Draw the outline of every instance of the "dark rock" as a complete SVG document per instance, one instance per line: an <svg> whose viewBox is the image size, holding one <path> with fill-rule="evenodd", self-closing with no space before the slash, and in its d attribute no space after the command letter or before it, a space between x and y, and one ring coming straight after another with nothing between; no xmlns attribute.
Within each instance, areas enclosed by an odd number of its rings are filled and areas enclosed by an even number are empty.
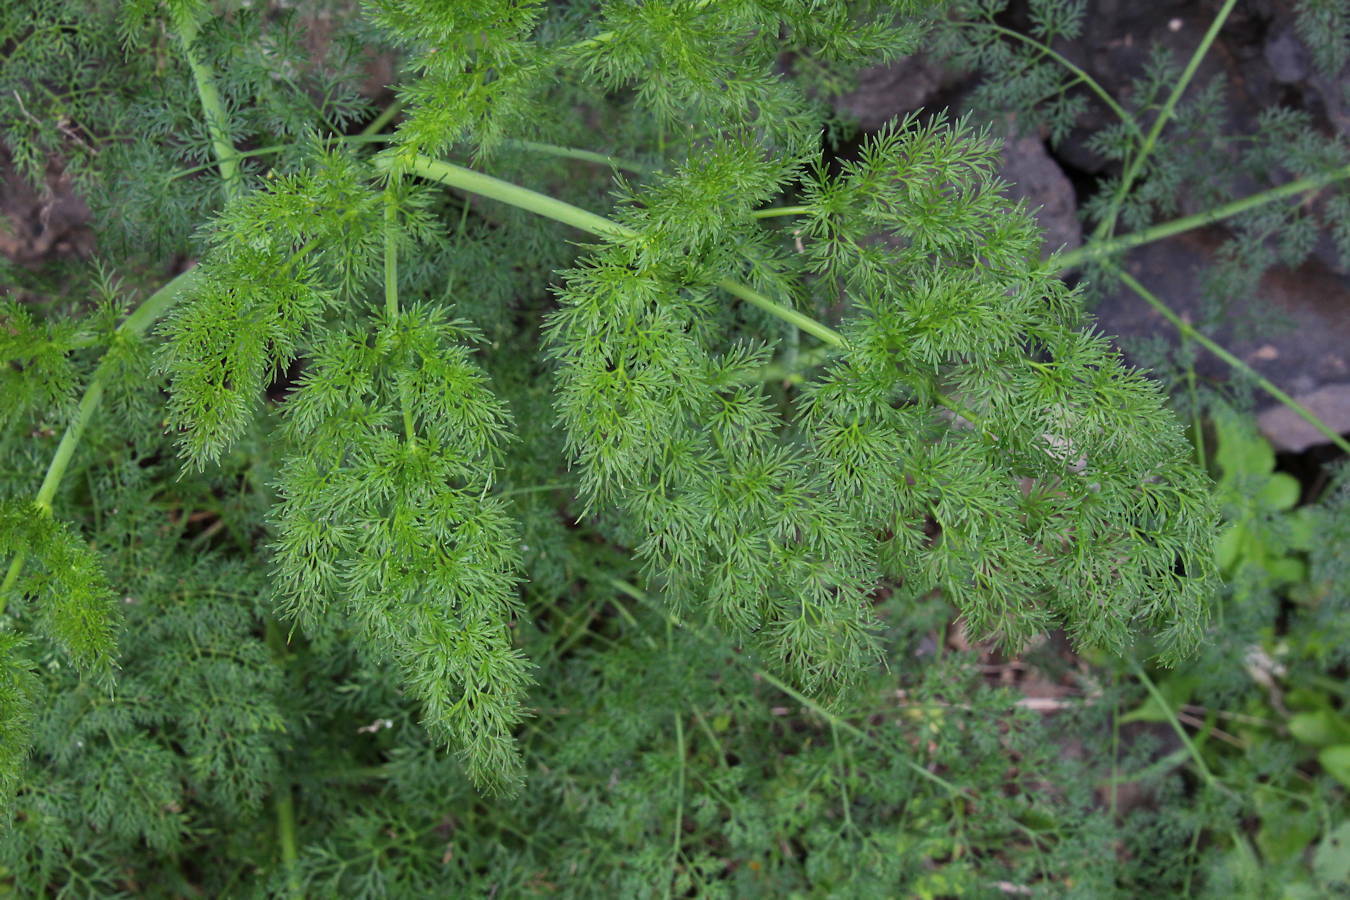
<svg viewBox="0 0 1350 900"><path fill-rule="evenodd" d="M1045 237L1044 255L1061 248L1074 249L1082 244L1082 227L1077 215L1077 199L1073 185L1060 167L1049 155L1042 139L1037 136L1013 136L1005 140L1000 176L1010 182L1009 195L1017 199L1025 199L1034 212Z"/></svg>
<svg viewBox="0 0 1350 900"><path fill-rule="evenodd" d="M889 120L924 107L939 93L943 83L943 71L919 55L902 59L890 64L865 69L859 75L856 89L835 99L834 106L841 113L856 120L861 130L866 132L875 131Z"/></svg>
<svg viewBox="0 0 1350 900"><path fill-rule="evenodd" d="M1257 418L1260 429L1271 438L1277 449L1293 452L1302 452L1313 446L1327 443L1327 437L1291 408L1282 405L1266 409ZM1326 385L1311 392L1294 398L1333 429L1341 433L1350 432L1350 382Z"/></svg>
<svg viewBox="0 0 1350 900"><path fill-rule="evenodd" d="M1297 83L1307 78L1310 72L1310 55L1291 27L1286 27L1273 32L1264 47L1264 56L1276 80L1285 84Z"/></svg>
<svg viewBox="0 0 1350 900"><path fill-rule="evenodd" d="M1296 269L1276 267L1265 274L1253 299L1234 298L1231 312L1220 326L1205 331L1208 335L1282 390L1310 406L1337 432L1350 432L1350 280L1313 259ZM1202 273L1212 266L1224 233L1218 229L1206 229L1134 249L1125 260L1125 268L1186 321L1202 321ZM1123 286L1108 293L1097 310L1101 329L1119 337L1128 358L1133 339L1163 336L1175 345L1179 339L1175 328L1141 299ZM1258 417L1266 434L1278 448L1298 451L1327 439L1264 393L1256 395ZM1196 362L1197 375L1210 380L1227 380L1232 374L1224 362L1201 350ZM1269 322L1255 334L1232 323Z"/></svg>
<svg viewBox="0 0 1350 900"><path fill-rule="evenodd" d="M76 195L69 178L54 160L49 166L41 189L36 189L16 172L7 153L0 149L0 226L0 252L17 263L34 264L51 255L88 257L92 253L94 241L89 225L90 211L83 199Z"/></svg>

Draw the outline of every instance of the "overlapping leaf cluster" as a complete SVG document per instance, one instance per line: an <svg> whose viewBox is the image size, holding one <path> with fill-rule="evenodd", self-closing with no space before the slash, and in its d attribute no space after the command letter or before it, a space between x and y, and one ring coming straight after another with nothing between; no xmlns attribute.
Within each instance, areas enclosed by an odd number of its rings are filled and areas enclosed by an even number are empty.
<svg viewBox="0 0 1350 900"><path fill-rule="evenodd" d="M871 569L867 536L845 516L806 456L780 440L781 421L756 381L767 352L749 343L728 344L717 326L723 321L714 284L722 267L736 266L736 233L748 231L753 207L772 196L793 168L762 160L753 143L732 140L720 143L637 195L644 206L627 210L622 219L636 236L613 242L568 275L550 331L559 366L558 404L572 456L580 466L582 494L592 503L618 503L640 529L638 551L676 602L706 601L718 620L743 633L759 632L767 648L813 689L849 677L867 656L866 599Z"/></svg>
<svg viewBox="0 0 1350 900"><path fill-rule="evenodd" d="M997 634L1016 644L1055 622L1088 643L1124 646L1139 624L1158 630L1171 659L1194 645L1214 576L1208 548L1216 513L1181 432L1156 386L1123 365L1104 339L1085 330L1074 296L1038 262L1039 237L1027 213L1005 199L992 171L998 148L964 128L908 122L875 138L837 177L818 169L805 178L806 220L795 231L815 285L830 284L855 312L845 321L840 359L805 387L801 419L791 429L755 381L764 353L728 340L716 285L748 249L755 254L753 206L794 173L735 142L714 146L637 196L644 206L621 217L634 236L617 238L569 275L551 331L559 367L559 408L588 499L618 504L641 525L640 550L663 589L677 598L704 598L719 620L760 637L809 685L843 676L866 655L867 596L885 573L921 590L941 586L981 634Z"/></svg>
<svg viewBox="0 0 1350 900"><path fill-rule="evenodd" d="M651 112L661 128L703 137L706 123L755 125L773 144L810 140L824 112L820 104L775 68L778 57L791 53L818 72L845 79L869 61L891 59L915 50L925 30L921 15L942 5L942 0L851 0L843 3L682 0L669 3L634 3L585 0L554 11L541 2L398 3L372 0L366 6L373 20L410 52L410 62L423 74L402 91L411 108L398 133L405 151L435 154L464 139L487 152L506 136L553 130L563 125L556 101L560 82L578 81L609 93L632 91L638 108Z"/></svg>
<svg viewBox="0 0 1350 900"><path fill-rule="evenodd" d="M1052 620L1086 642L1123 646L1138 623L1160 630L1166 654L1174 658L1193 645L1215 577L1207 548L1216 513L1186 441L1157 386L1126 366L1080 312L1076 299L1038 260L1040 239L1025 210L1007 201L993 175L997 149L978 134L936 123L884 132L839 177L821 176L807 188L812 209L804 229L814 268L856 297L859 314L844 324L848 350L820 382L809 387L807 423L836 494L876 533L885 533L887 568L893 575L945 588L980 632L1002 634L1017 644Z"/></svg>
<svg viewBox="0 0 1350 900"><path fill-rule="evenodd" d="M396 660L411 693L424 705L424 725L441 741L461 747L474 781L489 787L510 787L520 776L521 763L511 732L521 721L528 669L506 624L520 612L516 589L516 528L504 502L489 493L510 420L461 342L466 333L433 308L418 307L375 321L373 339L366 322L332 330L316 343L307 369L288 405L287 438L299 451L282 468L279 481L281 500L272 519L277 530L277 579L285 610L311 629L331 628L334 615L351 622L374 656Z"/></svg>

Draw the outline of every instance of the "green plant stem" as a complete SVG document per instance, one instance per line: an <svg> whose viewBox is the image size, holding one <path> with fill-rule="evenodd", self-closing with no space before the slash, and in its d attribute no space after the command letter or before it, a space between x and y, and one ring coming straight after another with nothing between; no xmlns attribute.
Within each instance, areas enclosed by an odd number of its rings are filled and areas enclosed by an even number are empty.
<svg viewBox="0 0 1350 900"><path fill-rule="evenodd" d="M515 139L503 139L502 144L533 152L594 163L643 175L648 175L660 170L656 167L635 161L623 159L592 151L532 141Z"/></svg>
<svg viewBox="0 0 1350 900"><path fill-rule="evenodd" d="M835 349L833 346L823 346L797 352L795 359L785 359L765 365L760 371L760 380L767 382L781 381L786 384L800 384L804 379L803 372L825 363Z"/></svg>
<svg viewBox="0 0 1350 900"><path fill-rule="evenodd" d="M761 209L756 211L751 214L753 218L762 219L766 218L791 216L808 214L813 208L807 205L787 205L789 206L772 207Z"/></svg>
<svg viewBox="0 0 1350 900"><path fill-rule="evenodd" d="M840 333L798 311L782 305L742 284L726 279L721 279L715 284L725 291L776 317L795 326L800 330L812 335L824 343L837 348L846 347L846 341Z"/></svg>
<svg viewBox="0 0 1350 900"><path fill-rule="evenodd" d="M110 364L106 357L95 370L75 415L67 428L49 465L34 501L34 506L38 515L51 515L54 498L86 427L100 403L110 371ZM139 337L175 303L180 295L191 290L201 278L195 268L177 276L141 303L115 330L113 340ZM26 559L26 549L20 549L15 555L0 586L0 614L4 612L7 595L16 583ZM286 262L287 269L312 249L317 239L311 239ZM354 210L349 210L345 216L354 215Z"/></svg>
<svg viewBox="0 0 1350 900"><path fill-rule="evenodd" d="M846 827L851 831L856 831L851 812L851 800L848 790L848 769L838 736L838 729L834 722L831 722L831 736L838 772L842 812Z"/></svg>
<svg viewBox="0 0 1350 900"><path fill-rule="evenodd" d="M679 760L676 789L676 806L671 854L671 877L666 886L666 896L671 896L671 885L675 877L675 870L678 865L683 832L683 807L684 801L686 757L685 741L681 714L677 712L673 717L676 731L676 747Z"/></svg>
<svg viewBox="0 0 1350 900"><path fill-rule="evenodd" d="M595 235L618 238L636 238L636 232L617 223L549 196L452 163L433 160L417 154L410 159L399 161L400 167L408 173L452 187L505 203L572 226ZM395 162L387 157L380 157L375 160L376 167L385 171L393 170Z"/></svg>
<svg viewBox="0 0 1350 900"><path fill-rule="evenodd" d="M111 374L111 364L106 357L96 369L71 421L68 425L49 464L33 503L37 515L50 517L52 513L54 498L86 428L98 407ZM194 286L199 277L194 269L179 275L149 297L121 323L114 333L114 340L134 338L143 334L172 304L180 294ZM20 549L12 560L0 589L0 613L5 609L5 598L17 582L27 555L25 549Z"/></svg>
<svg viewBox="0 0 1350 900"><path fill-rule="evenodd" d="M1181 97L1189 85L1200 65L1236 4L1236 0L1225 0L1224 5L1215 17L1206 33L1192 54L1181 76L1156 117L1140 149L1132 158L1113 197L1107 214L1094 232L1094 239L1101 239L1111 234L1121 205L1154 148L1163 129L1170 120Z"/></svg>
<svg viewBox="0 0 1350 900"><path fill-rule="evenodd" d="M536 153L580 160L645 175L658 171L657 167L633 161L585 150L544 143L506 138L500 142L505 145ZM323 140L345 143L387 143L395 140L395 135L382 133L367 134L363 132L356 135L328 135ZM278 153L296 146L296 142L282 143L236 153L237 158L241 159ZM168 180L171 181L215 167L217 163L209 163L175 172Z"/></svg>
<svg viewBox="0 0 1350 900"><path fill-rule="evenodd" d="M1227 203L1205 212L1162 223L1129 235L1092 242L1056 258L1061 271L1074 268L1088 261L1117 254L1129 249L1221 221L1270 202L1320 188L1339 180L1350 178L1350 164L1318 174L1295 180L1283 185Z"/></svg>
<svg viewBox="0 0 1350 900"><path fill-rule="evenodd" d="M1350 454L1350 443L1310 410L1255 371L1252 367L1183 320L1177 313L1128 273L1113 265L1112 269L1125 284L1172 324L1184 338L1192 339L1229 365L1247 375L1265 392L1300 416L1345 453Z"/></svg>
<svg viewBox="0 0 1350 900"><path fill-rule="evenodd" d="M175 16L175 27L183 53L193 76L206 119L208 131L221 174L227 200L233 200L242 195L243 187L238 151L228 138L228 116L211 70L195 51L194 45L201 25L193 13Z"/></svg>
<svg viewBox="0 0 1350 900"><path fill-rule="evenodd" d="M1085 71L1049 46L1032 37L990 22L953 22L958 27L984 29L1027 43L1053 59L1072 73L1107 105L1134 134L1137 139L1143 141L1144 137L1136 121L1114 98L1108 91Z"/></svg>
<svg viewBox="0 0 1350 900"><path fill-rule="evenodd" d="M1224 794L1234 799L1239 799L1234 791L1216 777L1205 762L1199 749L1181 723L1172 707L1153 681L1138 663L1129 659L1129 664L1136 678L1142 683L1149 694L1162 710L1172 728L1177 735L1208 788ZM1229 829L1229 835L1234 844L1249 865L1256 866L1257 862L1253 850L1234 825Z"/></svg>
<svg viewBox="0 0 1350 900"><path fill-rule="evenodd" d="M512 183L450 163L431 159L418 155L403 163L404 170L415 175L508 204L569 225L597 236L631 240L640 238L639 232L601 216L552 197ZM838 332L797 311L782 305L746 286L728 279L722 279L715 283L729 293L787 322L835 347L843 347L846 341ZM376 159L376 166L390 171L395 164L387 158Z"/></svg>
<svg viewBox="0 0 1350 900"><path fill-rule="evenodd" d="M385 143L393 140L393 136L384 134L360 135L328 135L322 140L346 143ZM241 159L278 153L296 146L298 142L282 143L236 153L236 158ZM217 163L210 163L177 171L167 180L171 181L215 167Z"/></svg>
<svg viewBox="0 0 1350 900"><path fill-rule="evenodd" d="M193 46L199 33L199 22L193 15L176 16L176 32L195 81L224 184L227 200L235 199L243 190L237 149L227 139L227 116L210 68L196 56ZM88 423L99 406L110 371L110 363L106 356L93 375L74 417L65 432L49 465L34 501L37 514L50 517L55 495ZM120 324L113 339L138 337L174 303L179 294L194 284L198 278L193 269L179 275L149 297ZM26 549L20 549L15 555L0 586L0 614L4 610L8 594L16 585L27 555Z"/></svg>
<svg viewBox="0 0 1350 900"><path fill-rule="evenodd" d="M399 162L400 170L459 189L497 200L600 236L628 240L641 239L640 233L621 224L536 191L450 163L417 155ZM798 311L779 303L743 284L726 278L714 283L725 291L813 336L832 348L841 349L848 343L839 332ZM981 418L941 392L932 391L932 396L941 404L978 426ZM396 164L386 156L375 161L377 167L391 172Z"/></svg>
<svg viewBox="0 0 1350 900"><path fill-rule="evenodd" d="M290 780L284 778L282 783L276 786L273 797L277 828L277 835L282 863L285 870L288 894L293 898L304 897L298 867L298 848L296 818ZM276 665L283 665L287 654L286 641L276 621L269 616L264 623L264 637Z"/></svg>
<svg viewBox="0 0 1350 900"><path fill-rule="evenodd" d="M362 129L358 136L366 138L376 137L405 107L405 101L401 98L397 98L383 109L379 115Z"/></svg>
<svg viewBox="0 0 1350 900"><path fill-rule="evenodd" d="M294 898L303 897L303 889L298 869L298 850L294 804L290 784L285 784L274 792L274 810L276 815L282 863L286 871L286 882L289 895Z"/></svg>
<svg viewBox="0 0 1350 900"><path fill-rule="evenodd" d="M1059 271L1066 271L1080 266L1087 262L1119 254L1131 249L1222 221L1275 201L1322 188L1337 181L1350 179L1350 164L1291 181L1285 184L1238 199L1206 211L1155 225L1130 234L1113 238L1093 241L1054 259ZM795 205L761 209L751 215L756 218L802 215L810 212L810 206Z"/></svg>
<svg viewBox="0 0 1350 900"><path fill-rule="evenodd" d="M1221 784L1209 768L1195 743L1177 717L1175 712L1150 677L1137 662L1130 660L1129 664L1135 676L1162 710L1172 728L1186 749L1202 778L1208 787L1226 792L1227 788Z"/></svg>
<svg viewBox="0 0 1350 900"><path fill-rule="evenodd" d="M396 323L399 314L398 277L398 241L397 202L395 192L397 181L396 176L391 178L384 191L385 214L384 253L384 289L386 305L386 314L391 324ZM406 442L411 445L415 438L414 424L410 401L405 390L400 390L400 401Z"/></svg>
<svg viewBox="0 0 1350 900"><path fill-rule="evenodd" d="M1198 397L1196 372L1193 360L1187 364L1186 379L1187 387L1192 417L1192 430L1196 448L1197 463L1203 469L1208 469L1208 456L1206 451L1202 412Z"/></svg>

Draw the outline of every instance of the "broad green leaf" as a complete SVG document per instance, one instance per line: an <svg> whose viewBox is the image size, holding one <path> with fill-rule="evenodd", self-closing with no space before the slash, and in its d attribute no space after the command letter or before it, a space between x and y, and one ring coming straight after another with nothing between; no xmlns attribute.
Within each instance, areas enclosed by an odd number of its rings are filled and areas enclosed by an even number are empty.
<svg viewBox="0 0 1350 900"><path fill-rule="evenodd" d="M1224 530L1220 535L1216 543L1216 562L1219 568L1226 573L1230 571L1240 557L1245 535L1245 527L1240 523L1234 523Z"/></svg>
<svg viewBox="0 0 1350 900"><path fill-rule="evenodd" d="M1318 755L1318 759L1323 768L1344 787L1350 788L1350 742L1325 748Z"/></svg>
<svg viewBox="0 0 1350 900"><path fill-rule="evenodd" d="M1214 417L1218 440L1218 449L1215 459L1223 474L1219 482L1223 484L1240 475L1259 475L1273 471L1275 463L1274 453L1268 442L1263 439L1247 421L1229 409Z"/></svg>
<svg viewBox="0 0 1350 900"><path fill-rule="evenodd" d="M1325 836L1313 856L1313 871L1317 878L1326 885L1350 886L1350 821L1343 821Z"/></svg>
<svg viewBox="0 0 1350 900"><path fill-rule="evenodd" d="M1301 560L1293 557L1281 557L1265 561L1264 568L1279 583L1298 583L1307 579L1307 565Z"/></svg>
<svg viewBox="0 0 1350 900"><path fill-rule="evenodd" d="M1319 509L1312 507L1304 507L1294 511L1285 518L1285 522L1288 533L1288 544L1291 549L1298 550L1310 550L1314 546L1319 532L1323 526Z"/></svg>
<svg viewBox="0 0 1350 900"><path fill-rule="evenodd" d="M1299 482L1293 477L1283 472L1273 474L1256 496L1256 503L1263 508L1274 511L1282 511L1292 508L1299 500L1301 489Z"/></svg>
<svg viewBox="0 0 1350 900"><path fill-rule="evenodd" d="M1256 842L1264 858L1271 863L1280 863L1293 858L1302 852L1318 835L1320 824L1304 807L1262 791L1258 796L1257 805L1261 818L1261 823L1256 836Z"/></svg>
<svg viewBox="0 0 1350 900"><path fill-rule="evenodd" d="M1291 734L1300 742L1316 747L1326 747L1336 744L1350 743L1350 724L1328 708L1297 714L1290 718L1288 725Z"/></svg>

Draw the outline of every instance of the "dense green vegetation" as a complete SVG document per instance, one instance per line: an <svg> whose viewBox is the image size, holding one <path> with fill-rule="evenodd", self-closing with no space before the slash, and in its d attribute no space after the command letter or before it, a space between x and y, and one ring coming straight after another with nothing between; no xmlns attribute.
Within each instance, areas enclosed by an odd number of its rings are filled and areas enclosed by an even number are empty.
<svg viewBox="0 0 1350 900"><path fill-rule="evenodd" d="M1246 388L1279 390L1238 366L1239 388L1165 382L1129 366L1084 309L1092 285L1119 278L1171 311L1116 264L1127 249L1176 231L1175 185L1202 178L1217 94L1190 81L1234 3L1226 1L1189 62L1159 57L1125 108L1042 44L1077 32L1082 2L1035 0L1028 33L1010 32L1000 0L365 1L277 8L193 0L0 0L0 137L16 172L39 185L55 160L90 204L98 255L0 268L0 773L3 883L18 896L1319 896L1350 888L1350 724L1344 679L1350 636L1350 477L1304 498L1239 407ZM1261 186L1214 178L1201 221L1237 218L1214 296L1248 290L1266 267L1299 261L1323 231L1348 245L1350 150L1295 113L1275 111L1242 163ZM1095 230L1084 249L1043 259L1037 223L997 175L1000 144L981 123L1007 109L1058 136L1094 101L1122 117L1097 143L1121 170L1085 208ZM926 110L861 136L829 103L864 68L922 51L992 75L966 115ZM1301 4L1300 33L1328 72L1345 63L1350 10L1325 0ZM381 107L360 90L364 67L392 60L400 71L395 101ZM1187 341L1161 372L1185 373L1191 346L1227 351L1172 314ZM1021 671L1057 688L1052 698L989 677ZM1331 194L1319 218L1300 203L1313 190Z"/></svg>

